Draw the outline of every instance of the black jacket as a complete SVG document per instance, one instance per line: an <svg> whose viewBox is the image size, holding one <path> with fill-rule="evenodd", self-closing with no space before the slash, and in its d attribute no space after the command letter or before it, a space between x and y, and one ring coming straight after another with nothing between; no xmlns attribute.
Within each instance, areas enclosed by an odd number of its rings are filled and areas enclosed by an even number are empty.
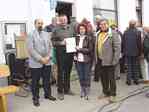
<svg viewBox="0 0 149 112"><path fill-rule="evenodd" d="M141 32L139 31L135 28L131 29L133 28L129 28L129 29L125 31L122 39L122 52L124 56L141 56L142 49L141 40Z"/></svg>
<svg viewBox="0 0 149 112"><path fill-rule="evenodd" d="M145 35L145 38L143 42L143 46L144 56L149 63L149 33Z"/></svg>
<svg viewBox="0 0 149 112"><path fill-rule="evenodd" d="M78 53L83 53L84 57L84 62L91 62L93 57L94 52L94 48L93 44L92 40L93 42L92 37L86 35L86 36L83 42L83 47L78 50L77 51L75 54L77 57ZM80 40L80 35L76 36L76 44L78 47Z"/></svg>

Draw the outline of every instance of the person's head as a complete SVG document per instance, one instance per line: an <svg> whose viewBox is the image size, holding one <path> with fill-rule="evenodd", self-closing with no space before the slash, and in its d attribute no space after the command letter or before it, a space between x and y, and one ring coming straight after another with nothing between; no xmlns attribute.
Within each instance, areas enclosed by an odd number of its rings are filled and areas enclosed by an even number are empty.
<svg viewBox="0 0 149 112"><path fill-rule="evenodd" d="M143 30L148 33L149 33L149 27L143 27Z"/></svg>
<svg viewBox="0 0 149 112"><path fill-rule="evenodd" d="M101 17L100 15L96 15L95 18L95 22L97 26L98 24L102 18Z"/></svg>
<svg viewBox="0 0 149 112"><path fill-rule="evenodd" d="M34 23L35 27L38 31L42 31L43 27L43 20L41 19L35 19Z"/></svg>
<svg viewBox="0 0 149 112"><path fill-rule="evenodd" d="M109 24L107 19L101 19L100 22L99 27L102 32L103 30L103 32L108 30L109 28Z"/></svg>
<svg viewBox="0 0 149 112"><path fill-rule="evenodd" d="M134 20L130 20L129 23L129 28L135 28L136 26L136 21Z"/></svg>
<svg viewBox="0 0 149 112"><path fill-rule="evenodd" d="M68 23L68 19L66 15L64 13L63 15L59 15L59 24L63 26L67 25Z"/></svg>
<svg viewBox="0 0 149 112"><path fill-rule="evenodd" d="M111 26L112 30L117 30L118 28L116 24L112 24Z"/></svg>
<svg viewBox="0 0 149 112"><path fill-rule="evenodd" d="M54 25L54 27L57 23L57 19L58 18L54 17L52 19L52 25Z"/></svg>
<svg viewBox="0 0 149 112"><path fill-rule="evenodd" d="M85 18L81 21L81 25L82 24L86 25L87 29L87 33L89 33L93 32L93 28L91 22L86 18Z"/></svg>
<svg viewBox="0 0 149 112"><path fill-rule="evenodd" d="M87 26L84 24L79 24L77 30L79 34L83 35L87 33Z"/></svg>

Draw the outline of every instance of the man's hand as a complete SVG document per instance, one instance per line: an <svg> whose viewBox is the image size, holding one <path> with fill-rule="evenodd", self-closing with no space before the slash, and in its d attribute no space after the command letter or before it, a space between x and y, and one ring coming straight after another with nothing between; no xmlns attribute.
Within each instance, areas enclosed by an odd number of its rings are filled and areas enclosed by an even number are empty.
<svg viewBox="0 0 149 112"><path fill-rule="evenodd" d="M76 46L76 50L79 50L80 49L79 46Z"/></svg>
<svg viewBox="0 0 149 112"><path fill-rule="evenodd" d="M49 57L43 57L42 59L41 57L40 63L43 64L48 64L49 62Z"/></svg>
<svg viewBox="0 0 149 112"><path fill-rule="evenodd" d="M66 45L66 41L64 39L61 43L61 45Z"/></svg>

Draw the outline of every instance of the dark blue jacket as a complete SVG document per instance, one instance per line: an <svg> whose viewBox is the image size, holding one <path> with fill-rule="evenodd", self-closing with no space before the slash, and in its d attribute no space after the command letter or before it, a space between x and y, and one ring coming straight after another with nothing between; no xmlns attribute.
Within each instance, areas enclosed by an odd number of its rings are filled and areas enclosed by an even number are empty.
<svg viewBox="0 0 149 112"><path fill-rule="evenodd" d="M141 32L139 31L135 28L129 28L129 29L125 31L122 39L122 52L124 56L140 56L141 54L141 50L142 49L141 45L142 47L141 42Z"/></svg>

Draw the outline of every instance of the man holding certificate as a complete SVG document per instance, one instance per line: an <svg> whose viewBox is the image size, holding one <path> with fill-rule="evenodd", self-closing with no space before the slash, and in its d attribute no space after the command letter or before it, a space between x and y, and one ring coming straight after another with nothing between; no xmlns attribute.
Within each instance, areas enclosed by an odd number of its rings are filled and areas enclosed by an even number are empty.
<svg viewBox="0 0 149 112"><path fill-rule="evenodd" d="M73 52L72 50L74 49L68 49L66 50L66 42L68 46L67 47L68 48L69 45L68 44L70 40L67 38L72 38L73 36L73 30L68 24L68 20L66 15L60 15L59 18L59 26L58 24L52 33L52 38L51 38L53 45L56 49L56 57L58 68L58 90L57 88L58 94L58 99L63 100L64 98L64 94L73 95L73 94L70 89L70 75L72 67L73 61Z"/></svg>

